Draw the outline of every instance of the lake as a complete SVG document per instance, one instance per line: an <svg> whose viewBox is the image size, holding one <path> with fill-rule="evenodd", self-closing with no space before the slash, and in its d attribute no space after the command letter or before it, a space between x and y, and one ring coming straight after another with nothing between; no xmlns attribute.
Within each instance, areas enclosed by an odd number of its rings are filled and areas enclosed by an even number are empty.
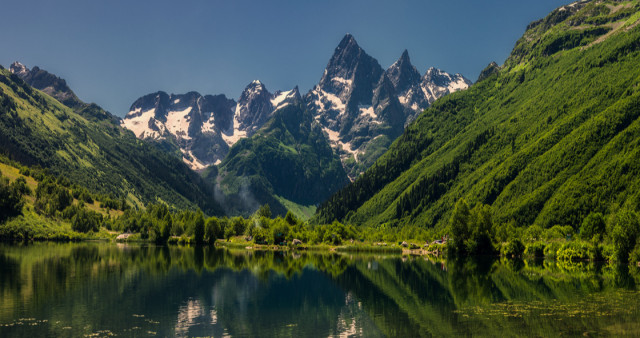
<svg viewBox="0 0 640 338"><path fill-rule="evenodd" d="M638 270L582 263L566 265L548 261L534 261L483 259L446 261L427 257L301 252L250 251L212 248L170 247L84 242L70 243L0 244L0 337L91 336L193 336L238 337L303 336L324 337L332 336L401 337L428 336L576 336L591 335L640 336L640 277Z"/></svg>

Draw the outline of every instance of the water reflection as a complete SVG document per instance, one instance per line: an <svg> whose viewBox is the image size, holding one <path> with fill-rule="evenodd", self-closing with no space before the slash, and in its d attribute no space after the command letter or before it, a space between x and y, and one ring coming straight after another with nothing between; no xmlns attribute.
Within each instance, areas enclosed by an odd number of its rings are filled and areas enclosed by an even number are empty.
<svg viewBox="0 0 640 338"><path fill-rule="evenodd" d="M559 264L552 261L497 260L490 258L470 260L437 260L426 257L371 256L324 253L254 251L91 243L69 244L40 243L31 245L0 244L0 336L118 335L165 336L424 336L477 335L640 334L639 319L638 274L636 269L589 264Z"/></svg>

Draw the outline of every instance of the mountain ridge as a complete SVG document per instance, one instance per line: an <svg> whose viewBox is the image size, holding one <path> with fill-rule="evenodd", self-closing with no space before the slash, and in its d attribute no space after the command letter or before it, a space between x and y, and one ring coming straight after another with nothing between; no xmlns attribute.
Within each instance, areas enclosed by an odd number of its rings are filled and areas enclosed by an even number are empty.
<svg viewBox="0 0 640 338"><path fill-rule="evenodd" d="M231 119L237 127L233 129L217 126L218 121L212 121L213 129L225 140L226 146L218 139L201 142L217 147L208 154L192 154L189 142L180 142L180 135L173 133L159 134L156 129L161 129L149 118L139 119L140 112L150 116L149 111L155 108L151 105L140 107L134 103L123 120L123 126L134 130L137 137L152 139L159 142L172 144L169 151L176 153L182 152L185 162L194 169L201 170L222 160L237 140L251 136L266 122L277 107L273 105L277 94L295 92L316 115L316 119L324 126L326 134L333 149L340 154L345 168L352 168L354 172L350 175L353 179L361 170L353 165L368 156L362 166L367 167L401 131L397 126L402 119L405 125L437 98L452 91L463 89L472 83L458 74L450 76L451 81L464 81L453 87L441 88L434 84L425 85L430 78L422 78L424 89L418 88L419 84L413 80L412 85L417 86L409 97L404 97L400 108L395 102L391 103L392 108L399 111L391 114L387 111L386 116L391 123L391 134L386 129L390 126L376 126L385 123L375 120L376 112L372 102L375 91L379 84L384 84L383 77L386 73L375 59L367 54L358 44L352 34L346 34L336 48L314 92L315 87L302 96L296 87L288 91L277 91L272 95L261 81L255 80L245 87L233 111ZM390 96L397 96L388 90L381 91L390 98L379 97L379 101L392 100ZM198 123L187 127L195 130L203 127ZM219 123L225 125L230 118L225 113L225 119ZM381 134L386 141L378 140L372 141ZM402 53L410 64L407 50ZM369 129L383 131L373 132L367 136ZM373 145L378 143L385 143L381 147ZM361 153L370 153L370 156L358 155ZM357 144L359 149L350 149ZM368 152L369 143L373 149ZM344 114L343 118L336 117ZM136 117L140 121L133 121Z"/></svg>

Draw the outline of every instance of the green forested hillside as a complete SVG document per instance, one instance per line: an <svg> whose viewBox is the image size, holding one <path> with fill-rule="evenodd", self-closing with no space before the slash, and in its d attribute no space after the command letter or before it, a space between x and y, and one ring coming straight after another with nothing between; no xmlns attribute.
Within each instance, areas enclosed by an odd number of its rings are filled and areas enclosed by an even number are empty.
<svg viewBox="0 0 640 338"><path fill-rule="evenodd" d="M112 195L116 198L125 198L133 205L157 201L162 201L180 208L192 208L199 207L211 214L222 212L214 201L212 191L200 176L193 172L179 160L136 138L132 133L120 127L115 118L104 118L111 116L96 105L80 105L77 112L63 105L51 97L29 86L17 76L4 69L0 69L0 151L8 157L29 166L38 166L49 169L54 175L62 175L96 193Z"/></svg>
<svg viewBox="0 0 640 338"><path fill-rule="evenodd" d="M321 129L301 104L291 104L276 111L273 117L252 137L241 140L233 146L224 161L216 167L209 168L204 174L207 179L216 183L224 195L229 214L251 214L262 204L269 204L274 215L285 215L289 209L299 217L306 219L313 215L316 205L325 199L348 182L347 176L339 160L327 143Z"/></svg>
<svg viewBox="0 0 640 338"><path fill-rule="evenodd" d="M621 208L640 210L640 1L593 1L560 7L544 19L531 24L499 71L486 71L485 78L465 91L446 96L436 102L418 118L377 162L360 178L333 196L319 208L315 219L320 222L341 221L374 226L385 223L444 228L457 200L464 197L470 204L481 203L492 205L494 223L514 223L518 226L538 225L545 227L568 225L577 228L590 213L614 214Z"/></svg>

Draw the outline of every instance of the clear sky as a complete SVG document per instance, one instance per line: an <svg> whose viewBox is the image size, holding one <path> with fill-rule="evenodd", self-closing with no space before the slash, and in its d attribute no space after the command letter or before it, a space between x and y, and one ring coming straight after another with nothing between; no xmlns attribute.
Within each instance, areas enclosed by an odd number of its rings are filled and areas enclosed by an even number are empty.
<svg viewBox="0 0 640 338"><path fill-rule="evenodd" d="M30 68L36 65L63 78L83 101L96 103L118 116L123 116L136 98L160 90L170 93L197 91L203 94L224 94L237 100L245 86L255 79L260 79L270 91L287 90L297 85L304 94L318 81L334 49L346 33L352 33L361 47L387 69L407 48L413 63L422 74L431 66L475 80L482 69L492 60L502 64L529 22L545 16L552 10L571 1L563 0L380 0L267 0L259 1L237 0L188 0L178 1L156 0L16 0L2 2L0 25L0 64L7 68L16 59Z"/></svg>

